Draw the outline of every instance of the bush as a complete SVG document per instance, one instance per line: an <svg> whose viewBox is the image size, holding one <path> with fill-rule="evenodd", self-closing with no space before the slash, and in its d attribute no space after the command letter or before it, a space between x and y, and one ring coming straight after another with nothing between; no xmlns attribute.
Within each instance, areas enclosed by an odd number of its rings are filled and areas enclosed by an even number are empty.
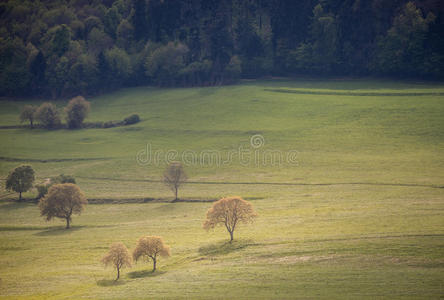
<svg viewBox="0 0 444 300"><path fill-rule="evenodd" d="M124 125L128 125L135 124L139 122L140 122L140 118L139 115L135 114L132 115L124 119Z"/></svg>
<svg viewBox="0 0 444 300"><path fill-rule="evenodd" d="M36 188L38 192L37 200L38 199L40 199L47 194L49 186L50 185L41 184L39 185L37 185Z"/></svg>
<svg viewBox="0 0 444 300"><path fill-rule="evenodd" d="M82 127L85 128L91 129L98 128L102 128L104 127L104 123L99 121L97 122L86 122L86 123L84 122Z"/></svg>
<svg viewBox="0 0 444 300"><path fill-rule="evenodd" d="M69 183L76 184L75 178L73 177L74 176L61 174L57 176L50 178L49 182L42 184L36 186L38 193L37 199L41 199L43 197L47 194L50 187L55 184L60 184Z"/></svg>
<svg viewBox="0 0 444 300"><path fill-rule="evenodd" d="M106 121L108 122L104 122L103 127L104 128L110 128L115 127L120 125L117 124L120 124L116 121Z"/></svg>
<svg viewBox="0 0 444 300"><path fill-rule="evenodd" d="M75 179L72 175L67 175L61 174L59 175L51 178L51 184L56 184L71 183L76 184L76 180Z"/></svg>

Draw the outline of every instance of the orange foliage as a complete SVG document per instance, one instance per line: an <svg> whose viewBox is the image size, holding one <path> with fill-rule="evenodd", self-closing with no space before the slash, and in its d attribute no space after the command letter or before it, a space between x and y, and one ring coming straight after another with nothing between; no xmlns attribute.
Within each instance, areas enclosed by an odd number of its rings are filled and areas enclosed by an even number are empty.
<svg viewBox="0 0 444 300"><path fill-rule="evenodd" d="M213 228L219 225L225 226L231 237L230 242L233 240L233 234L236 227L240 222L245 223L251 223L257 215L255 212L251 203L238 196L229 197L223 198L214 203L212 207L208 210L207 214L207 218L203 225L204 229L208 230Z"/></svg>
<svg viewBox="0 0 444 300"><path fill-rule="evenodd" d="M147 260L153 260L153 273L156 269L157 257L159 256L166 257L170 256L170 250L169 246L165 245L161 237L153 236L146 236L140 238L137 243L135 250L133 252L133 257L136 262L139 258L144 258Z"/></svg>
<svg viewBox="0 0 444 300"><path fill-rule="evenodd" d="M122 243L115 243L113 244L112 244L108 253L103 257L101 261L106 266L111 265L115 267L117 271L117 276L116 280L118 280L120 276L120 269L123 267L131 267L131 257L126 246Z"/></svg>

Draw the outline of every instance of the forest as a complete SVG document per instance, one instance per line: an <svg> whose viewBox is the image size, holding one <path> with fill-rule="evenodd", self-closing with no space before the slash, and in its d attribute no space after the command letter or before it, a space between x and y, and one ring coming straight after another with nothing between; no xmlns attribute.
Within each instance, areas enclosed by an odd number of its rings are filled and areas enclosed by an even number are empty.
<svg viewBox="0 0 444 300"><path fill-rule="evenodd" d="M10 0L0 2L0 95L19 97L42 96L55 98L98 94L119 88L144 85L167 86L207 86L233 83L242 78L259 78L268 76L353 77L384 77L406 79L439 80L444 77L444 4L438 0L409 1L401 0L188 0L51 0L34 1Z"/></svg>

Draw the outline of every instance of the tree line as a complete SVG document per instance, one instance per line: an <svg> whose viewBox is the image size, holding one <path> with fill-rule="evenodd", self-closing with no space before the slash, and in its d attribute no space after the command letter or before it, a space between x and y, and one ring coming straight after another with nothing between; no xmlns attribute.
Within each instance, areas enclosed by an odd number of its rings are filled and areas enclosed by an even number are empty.
<svg viewBox="0 0 444 300"><path fill-rule="evenodd" d="M101 1L83 0L8 0L0 2L0 94L16 96L47 95L57 98L78 95L91 95L122 87L139 85L178 86L212 85L232 83L241 78L252 78L271 75L351 76L379 75L397 77L444 78L444 7L439 1L427 0L300 0L184 0L105 0Z"/></svg>
<svg viewBox="0 0 444 300"><path fill-rule="evenodd" d="M29 128L34 129L36 126L35 122L38 122L40 128L51 129L58 129L62 128L77 129L88 127L89 128L110 128L120 126L131 125L140 122L140 118L138 114L133 114L125 118L121 121L112 121L89 123L85 123L84 121L91 109L90 103L82 96L78 96L71 99L63 110L66 121L66 126L62 125L61 111L52 102L43 102L40 106L30 105L24 105L20 113L19 118L21 123L25 122L29 122Z"/></svg>

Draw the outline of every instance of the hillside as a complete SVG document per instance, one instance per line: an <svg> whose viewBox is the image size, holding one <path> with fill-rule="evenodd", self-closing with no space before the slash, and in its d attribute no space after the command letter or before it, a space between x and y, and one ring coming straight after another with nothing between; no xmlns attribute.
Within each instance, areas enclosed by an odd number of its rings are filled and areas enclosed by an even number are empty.
<svg viewBox="0 0 444 300"><path fill-rule="evenodd" d="M17 194L2 196L0 203L0 298L65 299L169 299L184 298L277 299L310 298L343 299L345 294L350 298L439 298L443 293L443 260L444 234L442 221L444 182L442 150L444 145L444 89L441 84L364 80L305 81L273 80L269 81L247 81L235 86L178 89L132 88L89 99L93 106L87 122L118 120L137 112L143 121L135 125L105 129L55 130L33 129L0 129L0 177L4 178L13 167L23 163L31 164L36 171L38 181L63 173L73 175L88 198L113 199L122 204L89 204L81 216L74 216L71 229L65 231L62 221L45 222L35 204L6 201ZM171 258L160 258L157 273L151 273L150 264L139 262L130 269L124 269L118 282L113 281L116 271L104 268L100 261L111 243L121 241L132 251L138 238L143 235L160 235L171 248ZM207 232L201 227L211 203L196 200L213 200L225 195L240 195L252 203L259 216L252 225L239 225L232 245L224 228ZM216 165L216 156L184 165L190 181L180 192L180 198L195 202L171 203L173 195L160 181L166 163L150 163L144 155L148 143L153 151L187 154L217 153L228 164ZM241 148L252 155L297 153L292 159L278 164L247 162L234 155L229 161L231 151ZM0 125L17 125L20 108L30 102L1 100L0 105ZM143 198L151 198L145 203L129 203ZM25 197L36 196L34 190Z"/></svg>

